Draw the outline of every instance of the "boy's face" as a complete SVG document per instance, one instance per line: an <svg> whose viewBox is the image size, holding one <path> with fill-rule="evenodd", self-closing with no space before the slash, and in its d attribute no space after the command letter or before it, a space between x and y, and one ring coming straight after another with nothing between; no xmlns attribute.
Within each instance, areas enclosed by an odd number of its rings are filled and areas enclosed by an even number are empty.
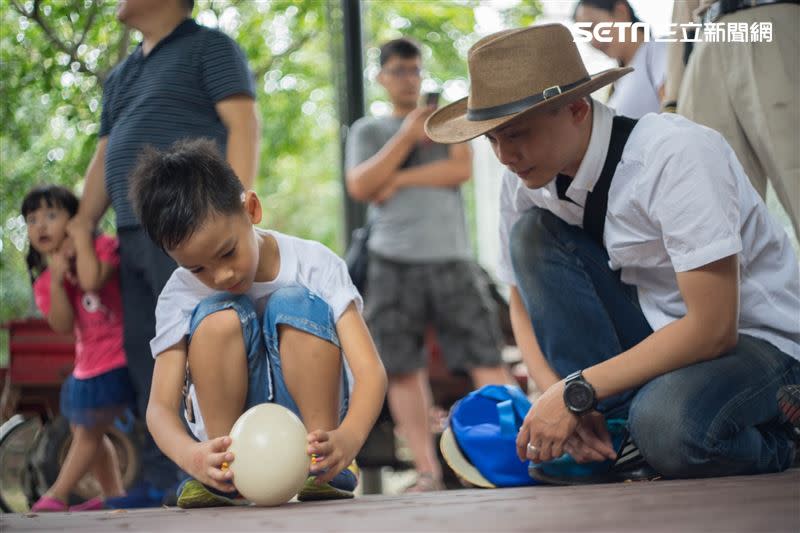
<svg viewBox="0 0 800 533"><path fill-rule="evenodd" d="M421 85L421 58L417 57L411 58L403 58L399 56L391 56L382 67L377 80L386 90L390 99L395 106L399 105L405 107L416 107L419 96Z"/></svg>
<svg viewBox="0 0 800 533"><path fill-rule="evenodd" d="M521 179L527 188L535 189L546 186L558 173L578 169L573 167L576 157L580 157L579 150L581 139L581 126L592 109L586 100L581 99L556 111L543 111L521 116L501 127L491 131L486 135L498 160Z"/></svg>
<svg viewBox="0 0 800 533"><path fill-rule="evenodd" d="M210 218L193 234L176 248L168 250L168 254L181 266L186 268L196 276L203 284L215 290L238 294L246 293L252 287L259 265L260 253L257 236L252 226L261 220L261 208L259 200L253 192L249 191L245 197L243 209L238 213L227 215L215 214Z"/></svg>

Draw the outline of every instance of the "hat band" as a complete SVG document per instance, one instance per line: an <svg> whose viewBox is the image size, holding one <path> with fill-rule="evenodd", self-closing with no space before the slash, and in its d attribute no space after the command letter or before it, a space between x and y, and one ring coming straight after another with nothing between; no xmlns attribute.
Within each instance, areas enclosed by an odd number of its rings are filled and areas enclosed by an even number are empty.
<svg viewBox="0 0 800 533"><path fill-rule="evenodd" d="M467 119L471 121L483 121L518 113L538 104L572 89L592 79L587 77L569 84L552 86L546 89L540 93L512 102L486 108L476 109L468 109L467 114Z"/></svg>

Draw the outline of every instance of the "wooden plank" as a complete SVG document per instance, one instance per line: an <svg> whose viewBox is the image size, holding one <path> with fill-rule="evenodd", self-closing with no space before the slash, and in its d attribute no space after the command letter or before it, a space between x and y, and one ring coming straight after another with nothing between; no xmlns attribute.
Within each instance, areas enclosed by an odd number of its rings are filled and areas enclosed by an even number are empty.
<svg viewBox="0 0 800 533"><path fill-rule="evenodd" d="M780 474L695 480L664 481L575 487L536 487L490 490L463 490L403 496L367 496L348 501L312 503L291 503L278 508L219 508L188 511L174 508L70 514L1 515L0 524L2 531L157 531L161 532L184 531L404 531L458 531L503 532L507 531L590 532L614 531L619 532L697 531L744 532L800 532L800 470L794 469Z"/></svg>

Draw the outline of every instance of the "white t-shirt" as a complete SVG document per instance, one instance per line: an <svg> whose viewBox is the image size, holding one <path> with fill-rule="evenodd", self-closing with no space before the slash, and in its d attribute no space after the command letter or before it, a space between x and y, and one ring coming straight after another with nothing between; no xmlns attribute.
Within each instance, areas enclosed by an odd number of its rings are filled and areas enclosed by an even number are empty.
<svg viewBox="0 0 800 533"><path fill-rule="evenodd" d="M666 42L651 41L642 43L637 50L629 66L634 68L633 72L622 77L615 82L613 92L609 98L607 104L617 110L618 114L634 118L639 118L650 112L658 113L661 106L659 96L659 90L665 82L667 70L667 53L668 47Z"/></svg>
<svg viewBox="0 0 800 533"><path fill-rule="evenodd" d="M676 273L692 270L737 253L740 266L740 297L739 332L766 340L796 359L800 359L800 266L784 229L770 216L731 148L719 133L674 114L648 114L640 120L630 135L610 186L604 238L612 270L621 269L622 282L636 286L642 311L654 331L686 315L686 307L678 288ZM504 171L500 202L500 256L497 277L512 285L517 285L510 259L509 236L511 229L523 212L535 206L546 209L571 225L581 226L587 192L594 187L606 158L614 113L611 108L594 101L593 127L587 152L566 195L579 205L558 199L554 179L544 188L529 190L517 176L508 170Z"/></svg>
<svg viewBox="0 0 800 533"><path fill-rule="evenodd" d="M247 294L255 304L260 319L263 315L269 296L280 288L292 286L302 286L322 298L333 310L334 322L338 320L351 302L355 302L360 312L363 306L362 298L351 281L344 261L326 247L318 242L301 239L270 230L264 232L276 238L280 257L280 271L273 281L254 283ZM204 285L189 271L182 267L175 270L159 297L156 309L156 333L150 344L153 358L189 334L190 319L193 311L202 300L218 292Z"/></svg>

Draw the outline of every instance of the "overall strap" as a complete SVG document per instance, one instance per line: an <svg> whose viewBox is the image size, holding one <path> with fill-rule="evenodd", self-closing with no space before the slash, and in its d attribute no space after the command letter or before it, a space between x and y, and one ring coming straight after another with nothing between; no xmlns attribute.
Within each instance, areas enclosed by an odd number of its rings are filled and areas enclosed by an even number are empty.
<svg viewBox="0 0 800 533"><path fill-rule="evenodd" d="M601 174L592 191L588 193L583 218L583 229L597 242L604 247L603 238L608 202L608 195L611 183L618 164L621 160L622 152L630 134L636 124L637 120L622 116L614 116L608 152Z"/></svg>

